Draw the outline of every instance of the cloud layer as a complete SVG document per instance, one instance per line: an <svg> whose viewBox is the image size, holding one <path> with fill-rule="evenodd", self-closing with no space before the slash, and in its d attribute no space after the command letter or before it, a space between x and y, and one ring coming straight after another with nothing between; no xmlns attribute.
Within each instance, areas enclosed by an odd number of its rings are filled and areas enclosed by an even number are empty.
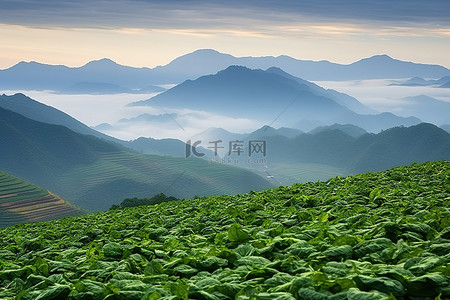
<svg viewBox="0 0 450 300"><path fill-rule="evenodd" d="M73 1L65 0L46 0L42 1L24 0L0 1L0 8L2 15L0 23L33 26L101 27L99 28L129 27L153 29L164 28L196 28L200 27L235 28L245 25L258 24L258 22L284 24L300 22L335 22L354 23L362 22L395 23L430 24L444 27L450 25L450 2L439 0L424 1L412 0L403 0L391 1L387 0L375 1L349 0L345 1L323 0L311 0L305 1L283 0L274 1L260 0L240 1L236 0L222 1L215 0L209 1L183 1L179 0L163 1L133 0L111 0L107 1L99 0L90 1L86 0Z"/></svg>

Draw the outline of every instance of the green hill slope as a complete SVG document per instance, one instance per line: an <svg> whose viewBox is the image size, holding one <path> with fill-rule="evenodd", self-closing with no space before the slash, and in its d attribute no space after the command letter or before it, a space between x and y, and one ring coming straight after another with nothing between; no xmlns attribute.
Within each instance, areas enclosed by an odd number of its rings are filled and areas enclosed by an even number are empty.
<svg viewBox="0 0 450 300"><path fill-rule="evenodd" d="M82 134L93 135L100 138L109 139L114 139L98 132L63 112L32 99L21 93L17 93L13 95L0 95L0 107L13 111L35 121L64 126L74 131Z"/></svg>
<svg viewBox="0 0 450 300"><path fill-rule="evenodd" d="M29 222L47 221L64 217L81 215L86 212L62 199L49 191L4 172L0 171L0 227L5 227L20 223Z"/></svg>
<svg viewBox="0 0 450 300"><path fill-rule="evenodd" d="M170 196L181 198L243 193L253 190L261 190L272 187L270 183L256 173L236 167L209 163L205 160L153 155L143 155L130 152L118 145L87 135L76 133L63 126L41 123L0 107L0 169L49 189L78 206L91 211L107 210L114 204L118 204L125 198L153 196L162 192Z"/></svg>
<svg viewBox="0 0 450 300"><path fill-rule="evenodd" d="M2 241L0 249L0 299L12 299L19 294L22 299L127 299L447 299L450 295L450 183L450 162L443 161L394 168L383 172L333 178L326 182L301 184L242 195L213 197L163 203L158 205L105 212L43 223L19 225L0 230Z"/></svg>

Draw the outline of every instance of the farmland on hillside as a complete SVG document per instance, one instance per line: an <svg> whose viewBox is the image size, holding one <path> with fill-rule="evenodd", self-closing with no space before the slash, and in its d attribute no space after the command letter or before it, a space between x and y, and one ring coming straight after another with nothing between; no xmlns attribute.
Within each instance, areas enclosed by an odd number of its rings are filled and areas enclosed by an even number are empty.
<svg viewBox="0 0 450 300"><path fill-rule="evenodd" d="M0 299L150 299L391 299L448 299L450 295L450 161L441 161L394 168L383 172L362 174L346 177L336 177L323 182L300 184L240 195L199 198L162 203L157 205L116 210L36 224L22 224L0 230L2 241L0 248Z"/></svg>
<svg viewBox="0 0 450 300"><path fill-rule="evenodd" d="M64 217L82 215L83 211L67 202L56 195L42 188L4 172L0 172L0 227L4 227L25 222L29 222L46 221Z"/></svg>
<svg viewBox="0 0 450 300"><path fill-rule="evenodd" d="M213 195L234 194L250 191L250 187L259 190L274 186L258 175L252 171L222 164L212 164L200 159L186 159L178 157L150 155L143 155L122 151L98 155L99 159L92 164L80 165L60 174L52 187L56 192L72 202L91 211L103 211L109 209L114 204L119 204L122 199L136 197L149 197L162 192L170 196L181 198L193 197L197 195ZM109 194L109 198L104 197Z"/></svg>

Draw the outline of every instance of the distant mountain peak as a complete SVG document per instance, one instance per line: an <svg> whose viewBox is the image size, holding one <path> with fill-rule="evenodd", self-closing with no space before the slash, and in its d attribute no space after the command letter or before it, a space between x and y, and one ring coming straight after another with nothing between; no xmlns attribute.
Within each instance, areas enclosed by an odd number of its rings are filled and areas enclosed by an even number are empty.
<svg viewBox="0 0 450 300"><path fill-rule="evenodd" d="M173 60L171 63L182 61L186 59L187 58L193 58L200 57L202 60L207 59L216 59L219 57L234 57L230 55L218 51L213 49L199 49L181 56Z"/></svg>
<svg viewBox="0 0 450 300"><path fill-rule="evenodd" d="M203 132L205 133L232 133L220 127L210 127Z"/></svg>
<svg viewBox="0 0 450 300"><path fill-rule="evenodd" d="M278 73L289 74L280 68L274 66L269 68L265 71L269 72L274 73Z"/></svg>
<svg viewBox="0 0 450 300"><path fill-rule="evenodd" d="M383 62L387 62L398 61L386 54L382 54L380 55L376 55L366 58L364 58L354 63L355 64L366 62L379 63Z"/></svg>
<svg viewBox="0 0 450 300"><path fill-rule="evenodd" d="M418 76L414 77L410 79L405 82L406 84L410 83L423 84L428 84L428 81L420 77L416 77Z"/></svg>
<svg viewBox="0 0 450 300"><path fill-rule="evenodd" d="M253 70L245 66L239 65L230 65L230 66L223 70L219 71L219 73L222 72L239 71L251 71Z"/></svg>
<svg viewBox="0 0 450 300"><path fill-rule="evenodd" d="M119 64L108 58L102 58L102 59L90 61L82 67L94 67L92 66L98 67L96 66L104 67L115 66L119 66Z"/></svg>
<svg viewBox="0 0 450 300"><path fill-rule="evenodd" d="M224 54L214 49L206 48L202 49L199 49L194 51L194 52L189 53L191 54L202 54L209 53L220 54Z"/></svg>
<svg viewBox="0 0 450 300"><path fill-rule="evenodd" d="M264 72L263 70L259 69L252 69L242 65L230 65L224 69L217 72L217 75L236 76L252 76L249 74L256 74L259 72Z"/></svg>
<svg viewBox="0 0 450 300"><path fill-rule="evenodd" d="M18 65L24 65L39 64L35 61L20 61L20 62L16 64Z"/></svg>
<svg viewBox="0 0 450 300"><path fill-rule="evenodd" d="M35 61L20 61L20 62L9 68L10 69L23 69L33 67L42 67L49 66Z"/></svg>
<svg viewBox="0 0 450 300"><path fill-rule="evenodd" d="M276 130L276 129L268 125L265 125L260 128L260 129L265 131L268 130Z"/></svg>
<svg viewBox="0 0 450 300"><path fill-rule="evenodd" d="M303 79L296 77L288 73L282 69L278 67L269 67L265 72L277 75L280 75L284 77L289 79L293 79L297 81L303 81Z"/></svg>
<svg viewBox="0 0 450 300"><path fill-rule="evenodd" d="M393 58L386 54L383 54L379 55L375 55L369 58L370 60L370 58L375 59L381 59L394 60Z"/></svg>

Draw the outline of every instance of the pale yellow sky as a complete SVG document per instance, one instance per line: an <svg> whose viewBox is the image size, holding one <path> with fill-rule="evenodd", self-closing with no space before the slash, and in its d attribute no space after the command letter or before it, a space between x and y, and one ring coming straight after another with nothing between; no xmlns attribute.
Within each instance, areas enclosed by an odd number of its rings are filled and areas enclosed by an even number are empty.
<svg viewBox="0 0 450 300"><path fill-rule="evenodd" d="M166 64L177 57L199 49L207 48L238 56L288 55L302 60L327 60L339 63L349 63L378 54L386 54L394 58L422 63L439 64L450 68L450 1L434 0L348 0L344 1L326 0L279 0L275 1L227 0L173 0L169 1L155 0L54 0L36 1L22 0L18 1L0 1L0 69L8 68L21 61L36 61L49 64L62 64L70 66L80 66L92 60L109 58L124 65L153 67Z"/></svg>
<svg viewBox="0 0 450 300"><path fill-rule="evenodd" d="M333 62L347 64L372 55L387 54L394 58L421 63L439 64L450 68L450 58L447 54L450 47L450 28L412 28L408 26L377 28L343 24L294 23L289 25L275 26L267 26L263 28L211 29L186 29L160 28L156 29L130 28L72 28L52 26L31 26L0 24L0 69L8 68L21 61L36 61L49 64L62 64L74 67L83 65L89 61L104 58L109 58L121 64L139 67L153 67L166 64L177 57L199 49L209 48L236 56L276 56L285 54L298 59L311 60L328 60Z"/></svg>

